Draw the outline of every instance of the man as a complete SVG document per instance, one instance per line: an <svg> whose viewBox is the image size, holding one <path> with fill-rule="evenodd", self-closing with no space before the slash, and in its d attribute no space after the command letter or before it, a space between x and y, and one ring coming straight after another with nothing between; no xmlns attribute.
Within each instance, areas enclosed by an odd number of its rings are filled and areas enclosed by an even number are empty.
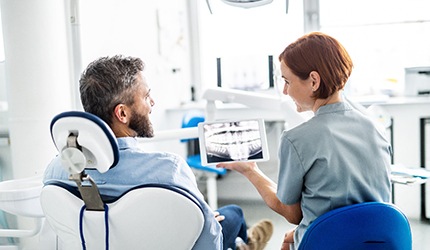
<svg viewBox="0 0 430 250"><path fill-rule="evenodd" d="M120 151L119 162L115 167L102 174L95 170L88 170L87 173L94 179L102 195L118 196L134 186L150 183L160 183L179 187L186 190L197 198L204 212L205 222L202 232L193 248L205 250L236 248L236 238L240 238L249 245L237 246L245 249L249 246L253 249L263 249L265 244L270 238L274 227L269 220L264 220L249 229L249 239L245 220L241 208L235 205L231 205L223 207L214 212L206 203L203 196L198 189L195 177L184 159L174 154L163 152L146 152L139 147L136 137L153 137L153 129L149 117L155 103L150 94L150 89L143 74L144 64L139 58L115 56L101 58L91 63L83 73L80 80L80 93L84 110L99 117L109 125L117 138ZM61 160L57 157L50 164L45 173L45 182L52 179L63 180L72 185L74 184L68 181L68 174L61 165Z"/></svg>

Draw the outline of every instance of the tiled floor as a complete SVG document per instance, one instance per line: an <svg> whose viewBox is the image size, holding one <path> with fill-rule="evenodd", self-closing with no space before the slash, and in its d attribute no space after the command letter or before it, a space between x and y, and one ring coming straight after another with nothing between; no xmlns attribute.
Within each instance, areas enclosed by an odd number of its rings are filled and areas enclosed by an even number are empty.
<svg viewBox="0 0 430 250"><path fill-rule="evenodd" d="M250 225L259 221L260 219L265 218L271 219L274 224L274 233L265 250L279 250L283 239L284 234L294 226L285 221L285 219L277 214L271 210L261 201L253 201L235 201L234 203L241 206L243 210L248 223ZM410 218L409 220L411 225L413 238L413 250L426 250L430 249L430 224L422 221L416 218ZM221 204L219 205L228 204L232 201L222 200L218 202Z"/></svg>

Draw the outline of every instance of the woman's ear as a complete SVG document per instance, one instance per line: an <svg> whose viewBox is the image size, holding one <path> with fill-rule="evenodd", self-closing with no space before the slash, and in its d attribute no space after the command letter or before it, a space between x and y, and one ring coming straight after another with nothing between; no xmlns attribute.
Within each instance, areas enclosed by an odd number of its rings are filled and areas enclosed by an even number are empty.
<svg viewBox="0 0 430 250"><path fill-rule="evenodd" d="M320 85L320 79L321 81L319 73L316 71L311 71L310 76L312 83L312 91L314 91L318 90L318 89Z"/></svg>
<svg viewBox="0 0 430 250"><path fill-rule="evenodd" d="M126 105L123 104L119 104L115 107L114 112L114 118L120 122L124 124L126 124L128 121L129 117L128 113L128 109Z"/></svg>

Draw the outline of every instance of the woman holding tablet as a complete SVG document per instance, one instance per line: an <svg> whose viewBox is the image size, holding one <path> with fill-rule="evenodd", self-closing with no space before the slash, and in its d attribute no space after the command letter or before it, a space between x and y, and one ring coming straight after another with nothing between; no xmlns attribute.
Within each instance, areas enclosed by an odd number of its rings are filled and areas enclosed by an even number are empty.
<svg viewBox="0 0 430 250"><path fill-rule="evenodd" d="M278 154L279 158L279 173L278 184L269 179L258 167L255 162L220 163L216 166L238 171L251 181L269 207L287 219L290 223L298 225L294 230L285 234L282 249L289 249L292 242L297 249L308 226L319 216L336 208L357 203L372 201L386 202L390 200L391 187L389 175L391 148L383 134L371 120L342 100L341 93L352 71L353 63L345 48L334 38L318 31L303 36L287 47L280 55L282 77L285 82L283 93L290 96L295 102L298 112L311 111L315 114L310 120L294 128L284 132L281 136Z"/></svg>

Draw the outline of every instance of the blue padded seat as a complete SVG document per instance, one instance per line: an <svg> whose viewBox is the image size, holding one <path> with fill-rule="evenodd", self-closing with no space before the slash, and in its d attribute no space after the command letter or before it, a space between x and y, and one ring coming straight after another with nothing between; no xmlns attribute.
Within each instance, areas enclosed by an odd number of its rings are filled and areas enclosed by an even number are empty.
<svg viewBox="0 0 430 250"><path fill-rule="evenodd" d="M328 249L333 250L349 249L350 250L384 249L397 250L408 250L412 249L412 238L410 225L406 216L393 204L377 202L366 202L343 207L327 212L316 219L309 227L305 233L299 246L299 250L311 250L315 249L322 250Z"/></svg>

